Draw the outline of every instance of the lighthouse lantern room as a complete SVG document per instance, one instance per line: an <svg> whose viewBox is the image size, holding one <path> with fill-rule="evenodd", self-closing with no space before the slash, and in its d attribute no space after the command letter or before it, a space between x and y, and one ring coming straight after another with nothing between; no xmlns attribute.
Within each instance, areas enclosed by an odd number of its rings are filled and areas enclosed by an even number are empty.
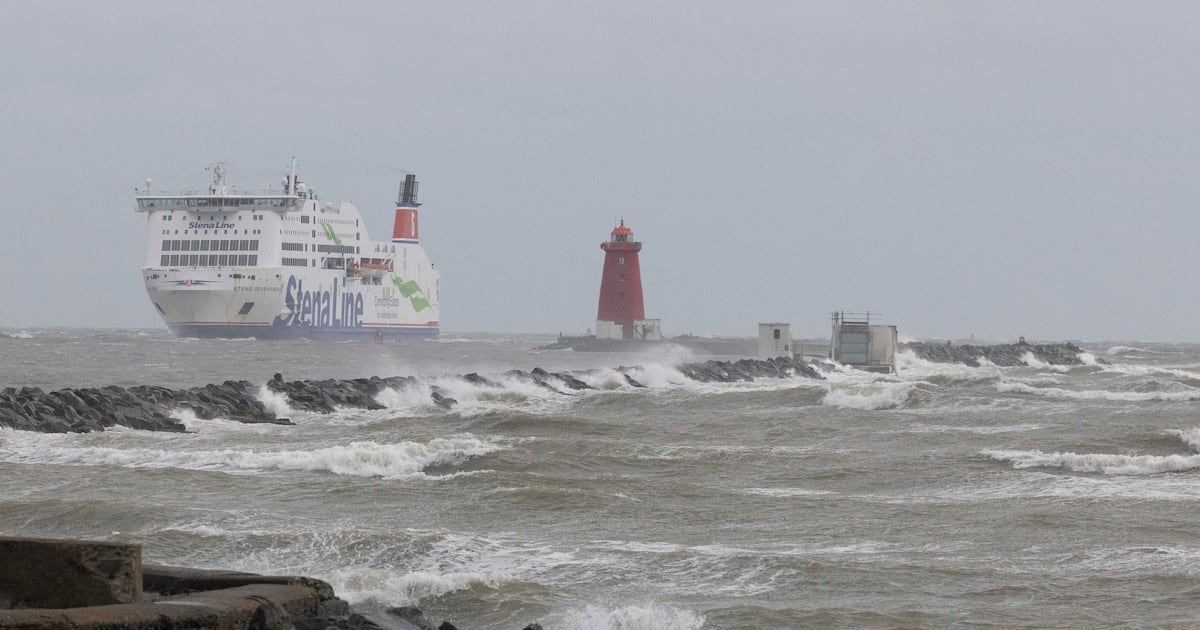
<svg viewBox="0 0 1200 630"><path fill-rule="evenodd" d="M660 320L646 320L640 274L639 255L643 243L632 240L633 231L625 225L622 218L619 225L612 230L609 241L601 243L601 249L606 252L600 290L597 320L596 337L603 339L661 339Z"/></svg>

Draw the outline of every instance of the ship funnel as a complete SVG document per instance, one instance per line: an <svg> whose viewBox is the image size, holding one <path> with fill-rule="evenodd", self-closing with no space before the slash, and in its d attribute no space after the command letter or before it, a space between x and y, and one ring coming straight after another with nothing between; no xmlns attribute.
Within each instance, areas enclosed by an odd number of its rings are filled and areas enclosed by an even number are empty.
<svg viewBox="0 0 1200 630"><path fill-rule="evenodd" d="M418 189L418 183L414 174L407 174L401 186L399 193L399 199L396 206L411 207L420 207L417 201Z"/></svg>
<svg viewBox="0 0 1200 630"><path fill-rule="evenodd" d="M420 205L417 201L418 185L415 175L407 174L399 192L399 198L396 204L392 243L419 243L419 236L418 209Z"/></svg>

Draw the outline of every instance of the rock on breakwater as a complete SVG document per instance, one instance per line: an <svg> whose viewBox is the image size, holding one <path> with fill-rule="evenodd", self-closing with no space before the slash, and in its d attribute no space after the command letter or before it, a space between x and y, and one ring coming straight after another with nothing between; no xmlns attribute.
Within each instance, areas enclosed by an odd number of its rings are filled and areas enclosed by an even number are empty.
<svg viewBox="0 0 1200 630"><path fill-rule="evenodd" d="M36 387L8 388L0 390L0 427L31 431L59 433L95 431L118 425L141 430L184 432L187 428L171 414L184 409L201 419L221 418L246 423L292 424L289 419L276 417L263 401L263 387L242 379L187 389L145 385L131 387L69 388L48 392ZM264 385L268 391L285 396L291 410L314 413L333 413L337 408L385 409L375 398L386 389L419 390L427 386L413 376L286 381L278 372ZM677 369L688 378L700 382L742 382L765 378L807 377L822 378L812 366L802 360L780 358L768 360L710 361L680 365ZM587 372L553 372L536 367L530 371L512 370L503 374L505 378L527 382L565 396L595 388L579 377ZM459 403L443 388L428 385L430 402L444 409L451 409ZM501 383L475 373L457 376L464 382L483 387L504 387ZM628 374L629 368L618 369L629 387L640 388L645 386Z"/></svg>
<svg viewBox="0 0 1200 630"><path fill-rule="evenodd" d="M1040 344L1030 344L1023 341L1014 344L976 345L970 344L956 345L949 342L942 343L930 342L911 342L902 344L901 348L911 351L918 357L928 361L942 363L961 363L975 367L980 366L980 358L998 366L1007 367L1027 365L1029 355L1036 360L1052 365L1076 366L1085 364L1082 356L1086 351L1072 343ZM1096 363L1106 363L1100 359L1096 359Z"/></svg>

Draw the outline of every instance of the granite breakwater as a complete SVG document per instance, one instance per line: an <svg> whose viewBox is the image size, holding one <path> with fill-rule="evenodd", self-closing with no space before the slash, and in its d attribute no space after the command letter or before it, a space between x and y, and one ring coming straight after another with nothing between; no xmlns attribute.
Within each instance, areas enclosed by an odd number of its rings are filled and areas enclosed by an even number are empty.
<svg viewBox="0 0 1200 630"><path fill-rule="evenodd" d="M907 349L920 358L928 361L942 363L960 363L979 368L981 361L986 361L997 366L1010 367L1029 364L1029 358L1052 365L1067 366L1076 366L1085 364L1085 350L1072 343L1032 344L1022 341L1012 344L981 345L965 344L957 345L950 342L911 342L901 345L902 349ZM1105 360L1092 358L1095 363L1105 364Z"/></svg>
<svg viewBox="0 0 1200 630"><path fill-rule="evenodd" d="M184 432L187 426L171 415L185 409L201 419L221 418L246 423L292 424L289 419L279 417L264 404L264 395L283 394L290 410L314 413L330 413L339 408L384 409L375 397L385 390L418 390L428 387L430 402L444 409L452 409L458 402L439 386L425 386L419 378L409 376L287 381L277 372L264 386L243 380L183 389L146 385L128 387L66 388L49 392L35 387L0 389L0 426L21 430L57 433L98 431L115 425L144 430ZM709 361L682 365L677 368L687 378L700 382L744 382L764 378L804 377L822 379L813 365L801 360L780 358L769 360ZM580 378L588 372L551 372L537 367L530 371L514 370L503 373L502 378L529 383L564 396L595 388ZM456 377L479 387L503 388L501 381L472 372ZM624 368L618 369L627 384L635 388L645 387Z"/></svg>

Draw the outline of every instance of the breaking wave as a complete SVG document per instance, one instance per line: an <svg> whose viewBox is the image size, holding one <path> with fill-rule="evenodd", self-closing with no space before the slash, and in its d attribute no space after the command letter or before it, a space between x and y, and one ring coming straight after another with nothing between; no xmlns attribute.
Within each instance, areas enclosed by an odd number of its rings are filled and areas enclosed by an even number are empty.
<svg viewBox="0 0 1200 630"><path fill-rule="evenodd" d="M985 450L981 453L996 460L1012 463L1013 467L1019 469L1043 467L1062 468L1078 472L1102 473L1112 475L1143 475L1173 472L1184 472L1200 468L1200 455L1168 455L1164 456L1146 455L1083 454L1069 452L1058 452L1048 453L1038 450Z"/></svg>
<svg viewBox="0 0 1200 630"><path fill-rule="evenodd" d="M366 602L377 602L387 605L416 605L424 598L431 598L479 586L490 588L498 588L508 579L500 576L476 572L455 572L441 573L430 571L399 572L393 569L360 568L350 570L339 570L325 576L340 597L356 605Z"/></svg>
<svg viewBox="0 0 1200 630"><path fill-rule="evenodd" d="M263 384L258 391L258 397L268 412L272 413L277 418L287 418L293 415L293 411L289 405L289 400L286 393L273 391Z"/></svg>
<svg viewBox="0 0 1200 630"><path fill-rule="evenodd" d="M1022 356L1022 361L1028 366L1036 369L1053 371L1058 372L1068 372L1072 366L1054 365L1040 359L1031 352L1027 352ZM1096 363L1094 357L1092 357L1092 364Z"/></svg>
<svg viewBox="0 0 1200 630"><path fill-rule="evenodd" d="M106 447L71 447L49 448L37 441L13 448L0 457L9 462L93 466L115 466L127 468L170 468L232 472L263 471L308 471L360 477L379 477L391 479L410 477L425 477L423 470L432 466L460 464L471 458L501 449L497 443L484 441L469 435L448 438L435 438L427 443L409 442L382 444L371 441L362 441L308 451L300 450L262 451L234 449L199 451L166 450L141 448L121 449Z"/></svg>
<svg viewBox="0 0 1200 630"><path fill-rule="evenodd" d="M910 396L921 382L917 381L906 382L877 381L859 385L835 385L822 399L821 404L825 406L864 410L872 410L891 409L903 406L908 403Z"/></svg>
<svg viewBox="0 0 1200 630"><path fill-rule="evenodd" d="M561 620L551 625L557 627L571 628L579 630L697 630L705 625L705 617L701 614L693 611L659 603L640 604L611 607L591 605L569 611L562 615Z"/></svg>
<svg viewBox="0 0 1200 630"><path fill-rule="evenodd" d="M1200 400L1200 390L1184 391L1135 392L1123 391L1095 390L1072 390L1055 387L1037 387L1021 382L1003 381L995 384L997 391L1019 393L1073 400L1094 401L1092 400L1136 402L1157 401L1179 402L1195 400Z"/></svg>
<svg viewBox="0 0 1200 630"><path fill-rule="evenodd" d="M1200 454L1144 455L1094 454L1082 454L1071 452L1056 452L1048 453L1038 450L995 450L989 449L981 452L995 460L1011 462L1014 468L1054 467L1067 469L1077 472L1097 472L1112 475L1146 475L1173 472L1183 472L1200 468ZM1186 430L1169 430L1167 434L1174 435L1194 450L1200 450L1200 427Z"/></svg>

